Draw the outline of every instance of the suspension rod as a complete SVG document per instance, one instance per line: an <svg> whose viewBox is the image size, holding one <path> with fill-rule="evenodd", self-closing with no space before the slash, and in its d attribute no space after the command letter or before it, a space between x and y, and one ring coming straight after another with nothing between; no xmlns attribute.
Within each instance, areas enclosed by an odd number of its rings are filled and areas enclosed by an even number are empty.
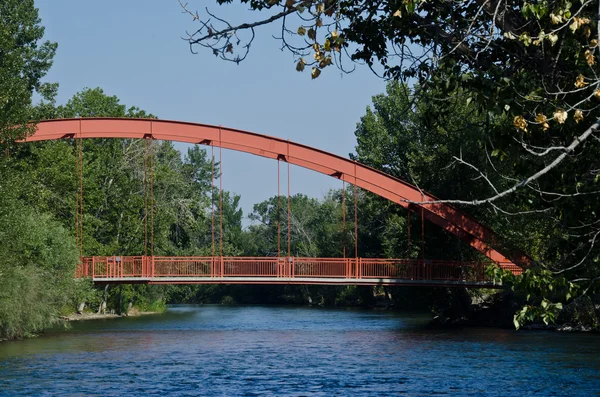
<svg viewBox="0 0 600 397"><path fill-rule="evenodd" d="M149 202L150 206L150 236L151 240L150 251L151 256L154 256L155 242L155 210L154 208L155 204L154 187L155 179L154 160L153 141L154 139L151 135L150 139L149 150L150 174L150 198Z"/></svg>
<svg viewBox="0 0 600 397"><path fill-rule="evenodd" d="M215 229L214 206L214 174L215 170L214 163L214 145L211 145L211 193L210 191L211 197L211 223L212 245L211 243L212 251L212 256L215 257Z"/></svg>
<svg viewBox="0 0 600 397"><path fill-rule="evenodd" d="M278 259L281 255L280 256L281 250L281 241L280 220L280 208L281 202L280 204L281 199L280 192L280 161L281 160L277 159L277 255Z"/></svg>
<svg viewBox="0 0 600 397"><path fill-rule="evenodd" d="M287 191L288 199L287 197L288 205L288 242L287 240L288 248L288 257L291 257L291 210L290 189L290 173L289 152L289 144L288 146L288 156L287 168L288 173L287 182L288 193Z"/></svg>
<svg viewBox="0 0 600 397"><path fill-rule="evenodd" d="M355 258L358 258L358 222L357 201L357 187L356 182L357 184L356 169L356 161L354 164L354 177L355 181L354 186L354 216L355 248Z"/></svg>
<svg viewBox="0 0 600 397"><path fill-rule="evenodd" d="M219 142L220 160L219 164L220 166L219 171L220 169L219 183L220 181L220 202L219 206L220 214L220 254L221 258L223 255L223 187L222 183L223 177L223 167L222 148L221 129L219 129Z"/></svg>
<svg viewBox="0 0 600 397"><path fill-rule="evenodd" d="M148 174L147 170L148 166L147 162L148 154L148 148L149 146L147 137L144 141L143 166L144 173L143 180L144 202L144 255L147 256L148 246L148 219L149 215L148 210L148 200L149 196L148 187Z"/></svg>
<svg viewBox="0 0 600 397"><path fill-rule="evenodd" d="M342 242L343 254L343 258L346 258L346 218L345 197L346 196L345 189L345 182L346 181L342 180L342 210L341 208L342 214Z"/></svg>

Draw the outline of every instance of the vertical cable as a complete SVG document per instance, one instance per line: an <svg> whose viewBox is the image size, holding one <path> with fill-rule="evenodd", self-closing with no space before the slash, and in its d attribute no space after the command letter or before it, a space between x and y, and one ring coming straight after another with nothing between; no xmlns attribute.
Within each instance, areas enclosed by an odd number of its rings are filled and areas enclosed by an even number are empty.
<svg viewBox="0 0 600 397"><path fill-rule="evenodd" d="M288 165L288 257L292 257L292 208L290 198L290 143L288 140L287 149L287 158L286 158Z"/></svg>
<svg viewBox="0 0 600 397"><path fill-rule="evenodd" d="M81 135L81 123L80 125L79 136L75 138L76 176L76 205L75 224L76 244L80 258L83 256L83 141Z"/></svg>
<svg viewBox="0 0 600 397"><path fill-rule="evenodd" d="M421 249L422 257L423 261L425 259L424 242L424 210L422 206L421 208Z"/></svg>
<svg viewBox="0 0 600 397"><path fill-rule="evenodd" d="M80 157L80 204L80 218L79 216L80 222L80 256L83 257L83 199L83 141L80 135L80 149L79 153Z"/></svg>
<svg viewBox="0 0 600 397"><path fill-rule="evenodd" d="M355 180L354 187L354 216L355 236L355 257L358 258L358 223L357 202L357 187L356 162L354 164L354 176Z"/></svg>
<svg viewBox="0 0 600 397"><path fill-rule="evenodd" d="M150 196L149 200L150 210L150 233L151 239L150 252L151 256L154 256L155 240L155 207L154 209L155 203L154 188L155 178L154 161L154 157L153 142L154 138L150 135L149 153L150 179L149 177L150 189Z"/></svg>
<svg viewBox="0 0 600 397"><path fill-rule="evenodd" d="M148 145L148 141L147 137L144 141L143 166L144 175L143 176L144 205L144 256L147 256L148 242L148 195L148 186L147 182L148 176L147 169Z"/></svg>
<svg viewBox="0 0 600 397"><path fill-rule="evenodd" d="M288 257L291 257L291 211L290 190L290 173L289 152L289 142L288 144L288 156L287 160L288 174L287 180L288 188L288 243Z"/></svg>
<svg viewBox="0 0 600 397"><path fill-rule="evenodd" d="M280 205L281 207L280 200L281 196L280 195L280 161L281 160L277 159L277 253L278 259L281 255L280 256L281 248L281 241L280 220Z"/></svg>
<svg viewBox="0 0 600 397"><path fill-rule="evenodd" d="M74 142L75 144L76 173L75 188L76 193L75 212L75 231L76 245L79 252L80 244L80 222L79 218L80 214L79 206L80 202L79 196L80 192L79 179L80 166L79 161L80 160L79 155L79 150L80 150L79 146L80 140L76 137Z"/></svg>
<svg viewBox="0 0 600 397"><path fill-rule="evenodd" d="M409 260L411 257L411 212L412 211L408 210L407 219L407 229L408 233L407 246L408 246L407 251L407 255Z"/></svg>
<svg viewBox="0 0 600 397"><path fill-rule="evenodd" d="M214 207L214 161L215 157L214 156L214 141L211 147L211 203L211 223L212 243L211 248L212 246L212 257L216 256L215 255L215 230Z"/></svg>
<svg viewBox="0 0 600 397"><path fill-rule="evenodd" d="M223 173L222 147L221 128L219 128L219 141L220 145L219 149L220 153L220 163L219 161L220 169L219 167L220 173L219 179L220 185L220 208L219 206L220 212L220 256L223 257L223 189L222 185Z"/></svg>
<svg viewBox="0 0 600 397"><path fill-rule="evenodd" d="M345 198L346 195L345 190L345 182L346 181L342 180L343 184L342 185L342 237L343 258L346 258L346 217Z"/></svg>

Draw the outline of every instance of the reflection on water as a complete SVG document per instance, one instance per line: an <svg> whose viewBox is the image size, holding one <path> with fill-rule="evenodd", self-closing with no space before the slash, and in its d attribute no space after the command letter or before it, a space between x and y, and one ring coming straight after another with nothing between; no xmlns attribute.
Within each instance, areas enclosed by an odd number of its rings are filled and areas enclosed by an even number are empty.
<svg viewBox="0 0 600 397"><path fill-rule="evenodd" d="M166 314L144 317L75 323L70 330L57 330L42 338L16 342L0 343L0 396L47 395L87 396L154 395L192 396L201 395L311 395L315 396L350 395L472 395L600 396L600 339L598 335L533 332L476 328L452 329L433 329L426 327L428 317L416 314L299 307L217 306L172 306Z"/></svg>

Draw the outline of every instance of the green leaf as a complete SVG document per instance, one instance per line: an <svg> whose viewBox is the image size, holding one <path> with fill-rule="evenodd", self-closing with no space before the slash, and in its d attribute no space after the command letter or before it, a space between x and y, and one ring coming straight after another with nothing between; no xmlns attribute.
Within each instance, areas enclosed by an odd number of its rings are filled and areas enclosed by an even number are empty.
<svg viewBox="0 0 600 397"><path fill-rule="evenodd" d="M519 330L521 326L521 325L518 320L517 315L514 315L513 319L513 323L515 327L516 330Z"/></svg>

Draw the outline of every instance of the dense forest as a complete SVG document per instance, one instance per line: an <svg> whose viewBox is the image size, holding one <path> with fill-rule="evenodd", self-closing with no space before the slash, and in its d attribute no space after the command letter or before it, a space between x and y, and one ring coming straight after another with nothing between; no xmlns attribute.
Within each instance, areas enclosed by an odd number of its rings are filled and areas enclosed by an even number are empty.
<svg viewBox="0 0 600 397"><path fill-rule="evenodd" d="M329 305L374 305L382 298L394 306L433 308L440 319L450 322L473 313L469 306L475 296L481 301L489 292L445 289L293 286L154 286L138 285L95 287L87 280L73 278L79 254L75 239L76 177L76 142L70 139L39 143L18 143L42 119L102 116L148 118L160 117L160 109L143 110L104 93L101 88L83 88L66 103L56 104L57 85L42 82L51 65L57 43L43 42L44 30L32 1L8 0L0 4L0 261L0 338L22 338L40 333L64 315L74 312L84 302L90 311L109 310L124 314L132 305L143 311L161 311L167 303L304 303L308 301ZM386 92L376 96L354 131L357 144L351 158L412 183L440 197L459 197L467 203L488 195L490 187L508 187L546 160L524 155L508 144L489 147L491 140L505 142L506 124L514 129L511 114L482 111L478 98L459 86L452 88L460 100L439 101L449 90L399 82L397 78L389 82ZM183 154L169 142L155 142L149 147L145 140L100 139L83 141L83 255L140 255L145 250L144 227L147 215L144 209L145 152L150 151L154 173L154 253L158 255L211 255L211 205L219 191L211 187L213 162L206 150L194 145ZM530 322L582 324L591 328L599 328L599 258L589 214L597 212L597 196L589 194L598 188L597 157L587 152L569 164L572 175L581 175L587 167L592 176L576 183L579 193L548 199L546 184L515 195L498 205L456 204L501 235L506 248L526 252L534 261L521 277L515 277L490 267L490 271L507 289L487 299L518 327ZM291 254L316 257L340 256L345 247L350 250L357 238L359 257L420 257L424 248L428 259L477 259L477 252L437 227L425 225L425 244L408 243L406 210L370 193L358 190L358 237L353 232L354 206L347 206L347 226L342 223L342 201L353 199L350 191L335 190L318 199L299 194L291 197ZM238 194L223 192L223 255L272 256L277 254L277 219L282 217L276 196L256 205L248 217L253 223L244 229ZM413 237L421 235L420 222L413 223ZM554 171L553 178L564 180L565 170ZM478 169L465 168L465 164L480 164ZM288 235L284 221L281 235ZM214 175L220 175L217 161Z"/></svg>

